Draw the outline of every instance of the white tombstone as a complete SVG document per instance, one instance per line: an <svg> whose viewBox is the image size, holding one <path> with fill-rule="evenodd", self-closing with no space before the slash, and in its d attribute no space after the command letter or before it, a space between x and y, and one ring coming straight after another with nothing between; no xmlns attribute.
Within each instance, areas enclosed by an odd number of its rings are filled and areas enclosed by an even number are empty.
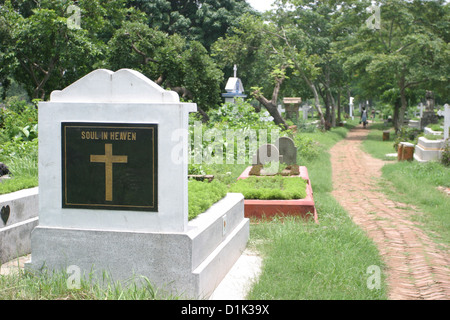
<svg viewBox="0 0 450 320"><path fill-rule="evenodd" d="M303 120L306 120L304 121L308 120L308 112L310 111L311 107L312 106L304 105L302 108L303 116Z"/></svg>
<svg viewBox="0 0 450 320"><path fill-rule="evenodd" d="M445 104L444 109L444 140L445 140L449 139L450 121L450 106L449 104Z"/></svg>
<svg viewBox="0 0 450 320"><path fill-rule="evenodd" d="M354 97L350 97L349 107L350 117L353 121L354 118L353 113L353 105Z"/></svg>
<svg viewBox="0 0 450 320"><path fill-rule="evenodd" d="M419 137L417 146L415 146L414 159L420 162L434 161L438 161L442 158L443 150L449 138L450 122L450 107L447 103L444 107L444 111L440 110L436 113L440 116L444 116L444 134L443 139L439 140L430 140L424 137ZM432 134L441 134L441 133L433 131L429 128L425 128L425 133Z"/></svg>
<svg viewBox="0 0 450 320"><path fill-rule="evenodd" d="M422 118L424 109L425 109L425 105L424 107L423 103L420 103L418 107L417 107L419 110L419 117Z"/></svg>
<svg viewBox="0 0 450 320"><path fill-rule="evenodd" d="M194 298L209 296L244 250L248 239L249 224L243 213L243 195L230 194L197 219L188 222L188 189L187 170L188 148L187 141L189 112L196 112L196 104L181 103L177 94L163 89L141 74L133 70L123 69L116 72L100 69L92 72L63 90L53 92L49 102L41 102L39 106L39 226L33 230L31 241L32 257L26 268L36 269L65 270L70 266L77 266L85 276L93 270L99 278L105 270L115 281L127 280L134 276L144 275L156 286ZM227 230L222 232L226 220Z"/></svg>

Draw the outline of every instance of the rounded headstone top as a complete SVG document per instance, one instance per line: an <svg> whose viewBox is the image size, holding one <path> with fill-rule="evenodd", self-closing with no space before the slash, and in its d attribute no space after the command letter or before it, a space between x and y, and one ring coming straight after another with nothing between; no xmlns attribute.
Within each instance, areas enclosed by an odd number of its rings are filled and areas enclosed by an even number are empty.
<svg viewBox="0 0 450 320"><path fill-rule="evenodd" d="M105 69L97 69L88 74L64 89L52 92L50 98L50 102L85 102L90 103L94 102L119 103L179 103L180 99L176 92L163 89L154 82L139 72L129 69L122 69L115 72Z"/></svg>

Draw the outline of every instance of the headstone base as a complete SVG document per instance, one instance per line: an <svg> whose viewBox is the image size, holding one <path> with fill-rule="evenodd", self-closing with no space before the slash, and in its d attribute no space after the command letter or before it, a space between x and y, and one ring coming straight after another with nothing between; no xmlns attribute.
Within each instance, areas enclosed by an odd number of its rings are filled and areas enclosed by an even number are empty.
<svg viewBox="0 0 450 320"><path fill-rule="evenodd" d="M208 298L240 256L246 247L249 236L249 220L244 217L244 200L242 194L228 194L225 198L214 205L209 210L188 223L188 231L180 233L87 230L39 226L32 232L32 261L25 266L29 269L40 270L44 267L48 270L65 271L71 265L79 267L83 276L94 276L101 281L104 271L115 281L126 281L141 276L147 277L153 285L171 294L185 298Z"/></svg>
<svg viewBox="0 0 450 320"><path fill-rule="evenodd" d="M403 161L408 160L406 161L411 161L413 160L415 145L407 142L401 142L398 146L398 156L397 160L399 161Z"/></svg>
<svg viewBox="0 0 450 320"><path fill-rule="evenodd" d="M0 264L13 260L23 255L31 253L31 246L30 235L33 229L39 224L38 211L38 187L27 189L3 195L0 195L0 211L2 212L0 222ZM7 208L7 215L5 211Z"/></svg>
<svg viewBox="0 0 450 320"><path fill-rule="evenodd" d="M438 116L432 111L424 111L420 121L420 127L422 130L427 126L430 124L434 124L438 123Z"/></svg>
<svg viewBox="0 0 450 320"><path fill-rule="evenodd" d="M442 157L443 150L445 146L445 140L429 140L424 137L420 137L416 146L415 145L414 159L419 162L439 161Z"/></svg>

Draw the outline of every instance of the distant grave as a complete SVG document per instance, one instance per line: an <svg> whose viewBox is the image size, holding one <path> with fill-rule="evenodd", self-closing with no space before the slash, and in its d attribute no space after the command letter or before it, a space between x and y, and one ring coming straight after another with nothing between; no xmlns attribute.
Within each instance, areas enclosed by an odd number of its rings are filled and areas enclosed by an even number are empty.
<svg viewBox="0 0 450 320"><path fill-rule="evenodd" d="M298 114L300 106L302 99L298 97L292 97L290 98L285 98L284 97L283 102L285 106L286 114L286 118L295 122L296 123L298 119Z"/></svg>
<svg viewBox="0 0 450 320"><path fill-rule="evenodd" d="M420 162L435 161L442 159L442 153L444 149L446 144L448 143L450 126L450 105L446 104L443 111L439 112L439 116L444 116L444 126L443 139L433 140L428 139L424 137L419 137L418 143L415 147L414 154L414 159Z"/></svg>
<svg viewBox="0 0 450 320"><path fill-rule="evenodd" d="M420 127L422 131L427 125L431 124L435 124L438 122L438 118L435 112L434 107L435 109L435 104L434 93L431 91L427 91L426 94L426 104L425 109L422 113L420 120Z"/></svg>
<svg viewBox="0 0 450 320"><path fill-rule="evenodd" d="M297 149L292 139L288 137L281 137L273 144L267 144L260 146L253 158L253 165L246 168L238 179L246 179L250 177L258 177L261 179L269 179L275 176L281 176L286 179L295 178L303 178L306 182L306 197L302 199L291 199L287 200L277 199L270 200L254 199L245 199L245 217L269 218L275 216L300 216L306 219L312 219L318 223L318 218L313 197L313 193L310 180L308 174L307 167L297 165Z"/></svg>

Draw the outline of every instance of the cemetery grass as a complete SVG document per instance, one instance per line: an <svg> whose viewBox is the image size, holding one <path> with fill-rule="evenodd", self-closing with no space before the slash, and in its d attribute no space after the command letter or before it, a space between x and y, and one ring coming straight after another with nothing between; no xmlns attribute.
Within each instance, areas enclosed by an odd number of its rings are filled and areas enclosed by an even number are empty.
<svg viewBox="0 0 450 320"><path fill-rule="evenodd" d="M188 196L189 200L188 205L188 219L191 220L198 216L200 214L204 212L209 208L215 203L225 197L227 192L227 186L223 183L218 180L213 180L212 182L204 181L199 181L190 179L188 183Z"/></svg>
<svg viewBox="0 0 450 320"><path fill-rule="evenodd" d="M387 195L393 199L414 206L409 209L417 212L412 216L412 220L420 222L424 229L436 243L441 243L447 246L450 245L450 215L448 214L450 206L450 197L437 189L439 186L450 187L450 169L437 162L420 163L416 161L409 162L405 161L386 165L382 169L383 177L385 180L380 183L380 186Z"/></svg>
<svg viewBox="0 0 450 320"><path fill-rule="evenodd" d="M4 179L0 182L0 194L5 194L21 190L38 186L38 171L37 156L31 155L24 155L20 157L10 157L6 162L11 173L9 174L10 178Z"/></svg>
<svg viewBox="0 0 450 320"><path fill-rule="evenodd" d="M82 279L76 286L69 287L67 273L63 272L64 271L51 273L44 272L39 276L24 270L19 270L18 273L0 276L0 300L175 300L180 298L180 297L169 294L153 286L147 277L138 277L130 280L129 284L125 284L118 282L114 282L107 274L103 273L102 280L93 280L90 274L86 279Z"/></svg>
<svg viewBox="0 0 450 320"><path fill-rule="evenodd" d="M369 125L370 130L366 140L363 141L362 145L364 151L370 154L374 157L385 161L396 160L396 158L386 157L386 154L391 154L396 153L394 146L395 134L394 130L390 125L388 126L383 123L374 123ZM383 142L383 131L390 131L389 140Z"/></svg>
<svg viewBox="0 0 450 320"><path fill-rule="evenodd" d="M446 167L438 162L432 162L422 163L415 161L406 161L398 162L395 160L386 164L382 169L382 175L383 179L380 183L380 189L392 199L398 201L411 205L410 210L417 211L412 217L412 219L419 222L423 225L423 229L438 243L450 244L450 215L447 214L450 206L450 197L446 195L438 189L439 186L446 187L450 187L450 168ZM390 141L382 141L382 130L384 129L382 124L378 124L372 127L367 139L363 143L363 149L374 157L384 160L386 160L384 154L396 152L393 148L393 141L392 132Z"/></svg>
<svg viewBox="0 0 450 320"><path fill-rule="evenodd" d="M247 298L251 300L255 299L308 300L360 300L387 299L387 291L383 272L380 288L371 290L367 284L369 275L366 273L369 266L375 265L383 269L384 265L372 240L368 238L364 231L354 224L348 214L337 202L331 194L332 189L330 156L328 150L338 141L345 137L350 126L344 128L336 128L326 133L299 133L309 137L319 144L320 151L317 156L311 159L300 158L300 165L306 166L310 177L319 218L319 224L304 221L299 218L287 217L274 218L270 221L252 220L250 232L250 248L259 251L263 258L262 272L259 279L253 286Z"/></svg>

